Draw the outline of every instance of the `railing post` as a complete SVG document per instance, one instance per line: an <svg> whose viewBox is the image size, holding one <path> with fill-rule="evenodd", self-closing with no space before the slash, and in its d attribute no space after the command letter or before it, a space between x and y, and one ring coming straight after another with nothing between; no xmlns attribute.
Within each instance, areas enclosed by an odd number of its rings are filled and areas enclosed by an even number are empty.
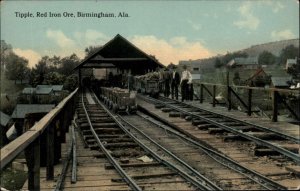
<svg viewBox="0 0 300 191"><path fill-rule="evenodd" d="M273 92L272 99L273 112L272 119L273 122L277 122L278 118L278 93L275 89Z"/></svg>
<svg viewBox="0 0 300 191"><path fill-rule="evenodd" d="M203 103L203 84L201 84L200 87L200 103Z"/></svg>
<svg viewBox="0 0 300 191"><path fill-rule="evenodd" d="M231 90L230 86L227 86L227 94L228 106L228 110L229 112L232 108L231 99Z"/></svg>
<svg viewBox="0 0 300 191"><path fill-rule="evenodd" d="M53 180L54 178L54 154L55 150L54 143L54 134L56 126L52 124L49 126L48 126L46 131L47 133L47 159L46 166L47 164L46 175L47 175L46 178L48 180Z"/></svg>
<svg viewBox="0 0 300 191"><path fill-rule="evenodd" d="M248 89L248 116L251 116L252 110L251 112L252 108L252 89Z"/></svg>
<svg viewBox="0 0 300 191"><path fill-rule="evenodd" d="M25 150L25 156L28 169L28 190L40 190L40 147L41 149L40 141L40 137L39 135ZM45 114L43 113L30 113L25 115L23 130L24 132L29 131L31 127L35 124L35 121L37 121Z"/></svg>
<svg viewBox="0 0 300 191"><path fill-rule="evenodd" d="M28 190L40 190L40 137L39 137L29 145L25 150L25 154L27 162L28 172Z"/></svg>
<svg viewBox="0 0 300 191"><path fill-rule="evenodd" d="M213 96L212 104L213 102L213 107L215 107L216 103L216 97L215 99L216 95L216 85L213 85L213 94L212 98Z"/></svg>

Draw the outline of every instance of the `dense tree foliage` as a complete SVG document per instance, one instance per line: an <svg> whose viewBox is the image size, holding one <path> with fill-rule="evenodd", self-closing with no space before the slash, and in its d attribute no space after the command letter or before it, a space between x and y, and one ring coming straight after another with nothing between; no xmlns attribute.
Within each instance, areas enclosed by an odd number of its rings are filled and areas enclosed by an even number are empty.
<svg viewBox="0 0 300 191"><path fill-rule="evenodd" d="M20 80L21 81L25 79L29 73L28 62L25 58L17 56L16 54L12 53L10 53L7 57L5 61L6 69L5 74L7 79L14 80L16 83L16 80Z"/></svg>
<svg viewBox="0 0 300 191"><path fill-rule="evenodd" d="M93 54L101 48L103 46L90 46L86 48L85 49L85 55L86 53L85 58L86 58L91 55Z"/></svg>
<svg viewBox="0 0 300 191"><path fill-rule="evenodd" d="M284 65L286 63L287 59L293 59L297 57L299 58L299 47L296 47L292 45L290 45L288 46L283 49L282 49L281 53L279 57L280 64Z"/></svg>
<svg viewBox="0 0 300 191"><path fill-rule="evenodd" d="M260 65L270 65L275 64L276 60L275 54L274 56L272 53L271 53L267 51L263 51L263 52L259 54L258 59L259 66Z"/></svg>

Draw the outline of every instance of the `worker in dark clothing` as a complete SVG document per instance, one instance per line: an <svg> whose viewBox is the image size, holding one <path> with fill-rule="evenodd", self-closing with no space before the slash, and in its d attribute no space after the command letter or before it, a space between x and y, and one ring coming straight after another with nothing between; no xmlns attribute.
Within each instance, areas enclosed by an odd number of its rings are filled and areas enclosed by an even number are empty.
<svg viewBox="0 0 300 191"><path fill-rule="evenodd" d="M174 98L174 94L175 92L175 97L177 101L178 99L178 87L180 83L180 76L178 72L176 70L176 66L174 65L172 69L171 80L171 95L173 100Z"/></svg>
<svg viewBox="0 0 300 191"><path fill-rule="evenodd" d="M170 78L170 73L168 69L169 68L165 68L165 70L163 74L164 84L164 95L165 97L169 97L170 93L170 80L171 76Z"/></svg>
<svg viewBox="0 0 300 191"><path fill-rule="evenodd" d="M187 70L187 66L185 64L183 67L184 70L182 72L180 84L181 86L181 92L182 100L180 101L184 102L183 101L188 99L188 84L189 80L191 83L191 77L192 79L191 73Z"/></svg>

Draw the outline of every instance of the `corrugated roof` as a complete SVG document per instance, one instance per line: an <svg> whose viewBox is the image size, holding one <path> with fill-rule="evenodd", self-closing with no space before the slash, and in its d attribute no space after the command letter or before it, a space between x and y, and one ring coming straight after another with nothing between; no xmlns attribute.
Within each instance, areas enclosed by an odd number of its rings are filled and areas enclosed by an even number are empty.
<svg viewBox="0 0 300 191"><path fill-rule="evenodd" d="M63 85L37 85L36 87L37 89L46 88L52 88L54 92L55 91L62 91L63 87Z"/></svg>
<svg viewBox="0 0 300 191"><path fill-rule="evenodd" d="M31 93L35 92L35 88L24 88L22 92L22 94L33 94Z"/></svg>
<svg viewBox="0 0 300 191"><path fill-rule="evenodd" d="M38 88L24 88L22 92L22 94L32 94L34 93L38 95L46 95L50 94L53 90L53 88L51 87L42 87Z"/></svg>
<svg viewBox="0 0 300 191"><path fill-rule="evenodd" d="M292 79L292 77L271 77L272 83L275 87L286 87L290 85L286 82L293 80Z"/></svg>
<svg viewBox="0 0 300 191"><path fill-rule="evenodd" d="M10 120L11 119L9 115L6 114L1 111L0 112L0 122L1 126L6 126L7 124Z"/></svg>
<svg viewBox="0 0 300 191"><path fill-rule="evenodd" d="M27 113L41 113L48 112L54 108L56 106L53 104L17 104L17 106L15 108L11 117L13 118L17 118L21 119L24 118Z"/></svg>

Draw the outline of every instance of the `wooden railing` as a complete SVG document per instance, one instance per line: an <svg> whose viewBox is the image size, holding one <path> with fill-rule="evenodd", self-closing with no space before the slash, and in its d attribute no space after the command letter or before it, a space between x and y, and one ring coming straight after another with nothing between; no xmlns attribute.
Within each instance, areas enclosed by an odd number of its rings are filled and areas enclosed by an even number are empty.
<svg viewBox="0 0 300 191"><path fill-rule="evenodd" d="M219 102L216 98L217 90L218 88L222 88L225 93L226 104L229 111L230 110L232 109L232 100L233 96L237 99L240 104L247 110L247 114L250 116L252 114L253 96L253 91L255 91L268 92L272 100L272 121L275 122L278 120L278 107L279 103L282 103L289 111L294 117L300 121L299 116L289 104L283 99L282 95L285 94L289 94L300 95L300 91L298 90L283 89L273 88L249 87L250 86L229 86L221 84L203 83L195 83L194 86L198 86L199 90L199 95L200 103L203 103L204 97L204 93L206 93L212 98L212 102L213 108ZM238 94L234 89L242 89L247 91L247 101L240 96Z"/></svg>
<svg viewBox="0 0 300 191"><path fill-rule="evenodd" d="M41 153L47 156L45 159L47 168L46 172L48 180L53 180L54 176L54 161L60 158L61 148L61 143L65 142L65 136L72 119L72 117L75 111L75 100L78 88L74 91L63 100L53 109L43 117L40 120L35 117L38 115L32 114L26 115L24 125L24 129L29 129L16 139L1 149L1 162L0 160L1 170L2 170L9 164L24 150L28 168L28 190L40 190L40 159ZM41 146L43 146L47 149L41 151ZM41 142L45 142L45 144L41 145Z"/></svg>

